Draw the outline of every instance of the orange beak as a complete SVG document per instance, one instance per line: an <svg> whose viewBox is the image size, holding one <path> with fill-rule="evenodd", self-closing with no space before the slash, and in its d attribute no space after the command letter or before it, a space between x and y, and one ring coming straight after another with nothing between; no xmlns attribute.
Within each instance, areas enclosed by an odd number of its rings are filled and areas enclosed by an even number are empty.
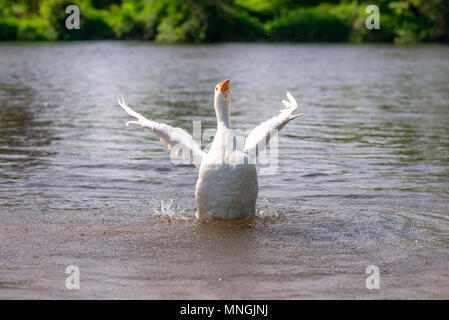
<svg viewBox="0 0 449 320"><path fill-rule="evenodd" d="M229 86L230 80L228 79L219 84L220 90L221 92L225 92L229 90Z"/></svg>

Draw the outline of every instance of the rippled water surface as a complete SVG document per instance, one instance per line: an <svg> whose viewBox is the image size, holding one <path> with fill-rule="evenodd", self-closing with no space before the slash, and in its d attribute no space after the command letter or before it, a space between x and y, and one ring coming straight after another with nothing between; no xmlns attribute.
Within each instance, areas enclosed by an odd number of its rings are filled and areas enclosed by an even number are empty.
<svg viewBox="0 0 449 320"><path fill-rule="evenodd" d="M316 45L252 45L158 46L142 42L0 44L0 298L378 298L449 298L449 47L437 46L400 47L386 46ZM124 126L129 117L115 102L120 92L131 106L153 119L192 131L193 120L201 121L202 131L214 127L215 117L212 105L214 85L226 78L231 78L233 127L246 130L277 114L287 89L298 99L303 116L288 125L279 136L279 163L276 173L259 176L258 216L251 221L196 222L194 192L197 170L189 165L173 165L157 139L144 129ZM81 271L81 290L65 289L65 266L76 264ZM365 289L367 265L380 267L380 290Z"/></svg>

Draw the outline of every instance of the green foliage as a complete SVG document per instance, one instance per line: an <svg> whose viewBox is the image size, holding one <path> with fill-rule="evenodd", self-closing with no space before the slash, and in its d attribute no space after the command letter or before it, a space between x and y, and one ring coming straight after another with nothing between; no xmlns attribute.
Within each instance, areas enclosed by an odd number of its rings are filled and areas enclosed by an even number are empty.
<svg viewBox="0 0 449 320"><path fill-rule="evenodd" d="M380 29L374 30L368 30L365 25L365 21L369 15L365 11L368 4L358 6L357 11L357 16L354 21L349 41L354 42L393 42L395 36L394 29L396 24L396 20L394 16L389 13L384 11L380 5Z"/></svg>
<svg viewBox="0 0 449 320"><path fill-rule="evenodd" d="M106 9L113 4L120 5L122 2L122 0L91 0L92 7L98 9Z"/></svg>
<svg viewBox="0 0 449 320"><path fill-rule="evenodd" d="M141 39L162 42L270 41L277 41L388 42L402 44L434 41L449 42L449 6L446 0L376 0L360 2L356 0L263 0L56 0L2 0L0 4L0 40L81 40L104 39ZM369 30L365 27L366 7L371 4L376 4L380 9L380 30ZM66 6L76 4L80 10L80 29L68 30L64 24L68 15L65 11Z"/></svg>
<svg viewBox="0 0 449 320"><path fill-rule="evenodd" d="M56 34L52 28L42 19L36 18L23 21L19 24L17 34L17 38L20 40L52 40L56 39Z"/></svg>
<svg viewBox="0 0 449 320"><path fill-rule="evenodd" d="M178 0L176 1L170 1L166 3L166 6L160 8L159 12L162 17L157 23L156 34L157 32L156 41L163 42L196 42L203 41L205 37L206 25L206 15L202 7L196 3L188 3L185 1Z"/></svg>
<svg viewBox="0 0 449 320"><path fill-rule="evenodd" d="M221 6L217 5L209 8L208 12L211 13L208 18L208 22L207 39L210 41L253 41L266 39L267 37L263 26L257 18L250 16L246 11L239 10L227 5Z"/></svg>
<svg viewBox="0 0 449 320"><path fill-rule="evenodd" d="M393 27L395 36L394 41L396 43L405 44L418 42L428 40L434 37L434 33L430 19L424 14L417 14L419 8L416 4L420 2L415 0L415 6L413 2L403 1L396 1L388 4L388 7L391 11L395 19L394 20L395 23Z"/></svg>
<svg viewBox="0 0 449 320"><path fill-rule="evenodd" d="M356 7L352 5L338 7L333 5L325 4L314 7L309 7L299 8L291 12L287 15L277 19L267 24L267 31L272 35L275 40L282 41L318 41L316 42L325 41L335 42L348 41L351 31L353 18L356 14Z"/></svg>
<svg viewBox="0 0 449 320"><path fill-rule="evenodd" d="M108 12L101 10L97 10L90 6L90 1L86 0L50 0L46 1L43 1L41 7L41 13L45 20L49 22L51 26L56 33L58 40L82 40L105 39L110 39L114 38L114 34L112 28L107 22ZM68 6L74 4L78 6L80 10L80 29L67 29L65 23L68 15L65 11Z"/></svg>
<svg viewBox="0 0 449 320"><path fill-rule="evenodd" d="M0 40L16 40L17 38L17 33L19 25L18 20L14 18L1 18L0 21Z"/></svg>

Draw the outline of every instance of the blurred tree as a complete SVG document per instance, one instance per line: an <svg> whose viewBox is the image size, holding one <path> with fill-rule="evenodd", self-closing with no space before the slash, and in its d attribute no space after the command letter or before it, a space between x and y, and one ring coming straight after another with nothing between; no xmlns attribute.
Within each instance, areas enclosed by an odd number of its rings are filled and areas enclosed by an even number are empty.
<svg viewBox="0 0 449 320"><path fill-rule="evenodd" d="M122 1L123 0L91 0L92 4L93 7L97 9L104 9L108 8L111 4L121 5Z"/></svg>
<svg viewBox="0 0 449 320"><path fill-rule="evenodd" d="M428 42L432 41L449 42L449 9L448 0L263 0L74 0L1 0L0 5L0 40L39 40L144 39L165 42L258 41L262 40L289 41L384 41L400 43ZM381 27L378 31L368 30L364 27L365 9L368 4L379 5L381 17ZM70 4L76 4L81 10L81 30L69 30L65 28L66 13L64 9Z"/></svg>

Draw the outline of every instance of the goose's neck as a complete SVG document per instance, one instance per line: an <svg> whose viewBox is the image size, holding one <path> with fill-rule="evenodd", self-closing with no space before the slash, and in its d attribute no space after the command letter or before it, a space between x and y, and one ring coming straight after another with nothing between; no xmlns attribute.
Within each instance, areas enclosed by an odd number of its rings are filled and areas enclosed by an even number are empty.
<svg viewBox="0 0 449 320"><path fill-rule="evenodd" d="M226 101L226 102L217 103L215 106L216 115L217 121L217 129L231 129L230 108L230 101Z"/></svg>
<svg viewBox="0 0 449 320"><path fill-rule="evenodd" d="M217 116L217 129L231 129L231 125L229 117L225 117L220 120Z"/></svg>

